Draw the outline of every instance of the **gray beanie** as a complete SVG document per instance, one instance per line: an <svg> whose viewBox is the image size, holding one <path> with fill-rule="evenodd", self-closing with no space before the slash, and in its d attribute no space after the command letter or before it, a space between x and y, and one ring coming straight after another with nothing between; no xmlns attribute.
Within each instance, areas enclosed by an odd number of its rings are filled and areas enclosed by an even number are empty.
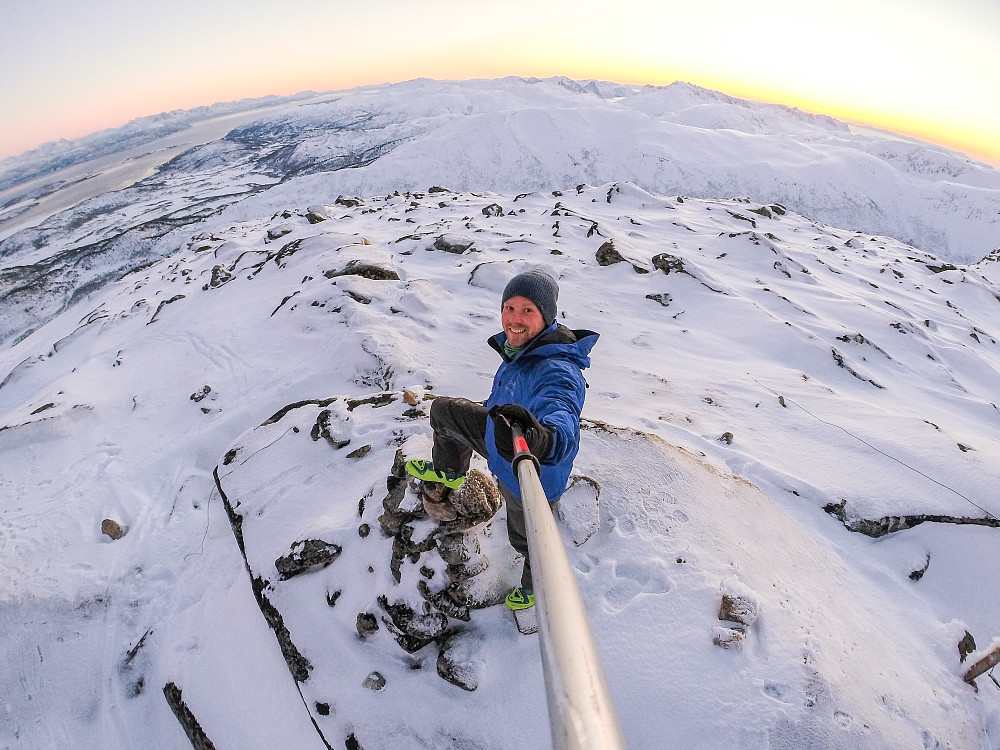
<svg viewBox="0 0 1000 750"><path fill-rule="evenodd" d="M536 305L540 312L546 325L551 325L556 319L558 292L558 286L555 280L546 272L539 270L534 270L515 275L507 284L503 292L501 306L512 297L521 296L526 298Z"/></svg>

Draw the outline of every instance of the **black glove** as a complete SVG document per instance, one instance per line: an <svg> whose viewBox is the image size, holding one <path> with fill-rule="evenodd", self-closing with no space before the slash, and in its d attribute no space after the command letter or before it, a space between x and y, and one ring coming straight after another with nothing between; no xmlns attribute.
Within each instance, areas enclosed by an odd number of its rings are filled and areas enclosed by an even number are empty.
<svg viewBox="0 0 1000 750"><path fill-rule="evenodd" d="M552 429L540 423L530 411L519 404L511 403L502 405L495 405L489 410L489 415L494 421L494 439L497 452L505 461L512 461L515 454L511 422L520 425L530 452L542 462L548 456L552 442Z"/></svg>

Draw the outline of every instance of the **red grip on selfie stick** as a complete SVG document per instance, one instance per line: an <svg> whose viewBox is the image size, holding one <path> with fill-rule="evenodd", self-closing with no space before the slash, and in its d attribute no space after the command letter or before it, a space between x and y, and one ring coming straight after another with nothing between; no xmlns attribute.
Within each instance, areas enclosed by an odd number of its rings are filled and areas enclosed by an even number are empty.
<svg viewBox="0 0 1000 750"><path fill-rule="evenodd" d="M521 460L529 459L534 465L537 473L540 469L540 464L538 460L530 451L527 443L523 435L523 431L518 423L510 423L512 429L513 439L513 445L515 453L511 462L514 472L517 473L517 467Z"/></svg>

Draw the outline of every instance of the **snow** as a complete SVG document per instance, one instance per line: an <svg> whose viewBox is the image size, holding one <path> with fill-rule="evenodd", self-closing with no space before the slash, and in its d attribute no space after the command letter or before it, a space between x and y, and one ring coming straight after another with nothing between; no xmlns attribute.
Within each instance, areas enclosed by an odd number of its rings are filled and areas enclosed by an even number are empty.
<svg viewBox="0 0 1000 750"><path fill-rule="evenodd" d="M360 206L339 205L320 177L304 177L167 235L174 249L146 267L100 286L0 352L0 535L7 572L0 586L0 747L189 748L190 744L161 691L172 682L216 747L344 747L351 735L362 748L494 748L547 747L548 723L537 636L520 636L503 605L473 611L456 648L480 683L471 693L438 677L435 644L407 655L384 628L363 640L355 627L359 612L381 613L376 597L385 592L414 603L420 564L444 571L434 552L403 566L399 585L388 570L392 544L376 522L396 448L427 453L430 425L402 401L402 391L485 399L498 361L485 339L499 329L499 291L514 272L544 266L560 279L560 323L597 331L575 479L557 514L629 748L689 747L1000 748L1000 692L985 675L975 692L962 672L1000 636L998 528L930 522L874 539L851 530L823 508L843 503L847 519L926 514L975 519L1000 515L995 489L1000 478L1000 281L996 259L958 267L888 236L833 226L765 202L653 192L630 182L551 182L545 189L463 190L399 147L393 153L423 187L410 193L358 192ZM312 668L308 680L296 683L254 594L247 567L272 585L267 593ZM344 548L331 565L280 582L272 565L296 543L315 537ZM598 114L540 109L500 117L541 139L539 120L605 128ZM500 510L485 541L491 562L515 577ZM309 433L323 407L351 442L339 450ZM742 632L718 617L723 595L740 598L752 615ZM243 558L213 474L233 506L245 508ZM339 275L358 259L391 270L399 279ZM461 255L432 249L440 235L474 241ZM599 266L596 251L611 239L626 262ZM980 649L962 665L956 645L968 629ZM105 517L128 529L118 542L101 534ZM412 96L431 118L447 105ZM679 261L666 274L652 260L665 252ZM469 141L470 172L488 169ZM383 690L364 687L373 671L386 678ZM551 162L538 179L557 179ZM513 720L531 741L509 732Z"/></svg>

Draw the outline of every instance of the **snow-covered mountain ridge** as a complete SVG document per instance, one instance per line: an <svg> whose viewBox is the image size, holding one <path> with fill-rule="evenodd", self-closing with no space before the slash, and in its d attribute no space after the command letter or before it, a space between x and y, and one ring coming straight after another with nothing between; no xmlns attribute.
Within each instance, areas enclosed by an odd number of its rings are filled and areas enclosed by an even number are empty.
<svg viewBox="0 0 1000 750"><path fill-rule="evenodd" d="M409 599L421 568L444 570L425 556L391 582L392 543L375 525L393 453L401 440L427 441L427 418L403 406L401 390L484 398L497 363L484 340L498 329L500 291L513 273L541 264L560 278L560 321L602 333L589 370L583 446L576 472L601 488L579 496L589 537L562 521L629 747L999 747L1000 695L985 678L978 694L963 682L957 646L967 629L984 649L997 634L995 526L1000 447L1000 288L996 256L960 268L891 238L830 227L776 204L651 193L629 183L573 184L556 191L471 193L432 183L416 191L287 204L275 213L171 234L177 252L92 294L0 353L0 448L4 460L2 540L9 573L0 595L0 661L8 702L0 728L11 747L185 747L189 744L162 695L167 684L182 688L185 703L217 747L524 747L505 730L514 714L532 737L547 732L536 644L515 633L501 606L477 610L455 627L478 688L464 691L437 676L438 643L406 655L385 626L362 641L356 616L380 612L379 593ZM216 470L230 506L252 508L242 523L250 573L264 580L295 645L314 668L298 683L259 607L213 476ZM739 649L715 646L721 592L749 589L761 609ZM272 564L295 543L318 538L344 550L329 566L281 582ZM924 523L877 539L847 530L858 521L920 514L964 523ZM349 446L310 437L323 407L338 418ZM117 519L129 532L114 544L100 533L102 518ZM380 690L366 680L375 671L386 680Z"/></svg>
<svg viewBox="0 0 1000 750"><path fill-rule="evenodd" d="M31 188L5 190L0 198L0 341L12 342L87 292L157 258L172 255L196 225L207 231L283 210L285 206L333 202L339 194L374 195L423 190L432 183L469 191L524 192L587 183L630 182L652 192L708 198L747 198L759 203L777 203L830 225L896 238L953 263L976 262L1000 246L1000 172L940 148L853 129L841 122L781 106L744 101L683 83L660 87L549 79L508 78L491 81L446 82L423 80L332 93L278 108L271 99L258 119L233 128L226 137L198 145L113 190L101 178L123 168L114 155L35 179ZM158 141L151 141L141 159L155 159Z"/></svg>

